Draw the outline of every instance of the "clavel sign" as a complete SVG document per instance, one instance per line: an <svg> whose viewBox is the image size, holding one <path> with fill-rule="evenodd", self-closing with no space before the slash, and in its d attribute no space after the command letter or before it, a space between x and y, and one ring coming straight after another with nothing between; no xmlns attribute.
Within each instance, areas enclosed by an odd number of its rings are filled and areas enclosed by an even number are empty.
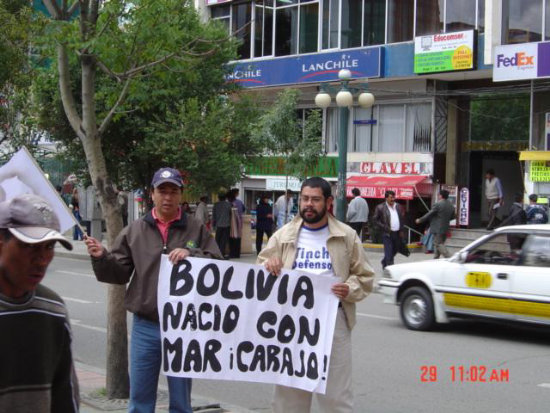
<svg viewBox="0 0 550 413"><path fill-rule="evenodd" d="M313 275L297 271L285 271L278 277L268 274L262 266L226 261L190 258L173 265L163 255L159 274L158 303L162 342L163 373L172 376L224 380L232 380L273 383L321 393L325 392L338 301L329 288L338 281L334 276Z"/></svg>

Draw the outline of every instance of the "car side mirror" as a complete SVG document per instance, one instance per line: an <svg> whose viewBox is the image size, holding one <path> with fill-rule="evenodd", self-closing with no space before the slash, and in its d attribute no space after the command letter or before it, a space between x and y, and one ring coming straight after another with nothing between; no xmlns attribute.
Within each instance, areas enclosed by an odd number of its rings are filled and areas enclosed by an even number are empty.
<svg viewBox="0 0 550 413"><path fill-rule="evenodd" d="M468 251L460 251L457 255L457 261L460 263L465 263L467 259L468 255Z"/></svg>

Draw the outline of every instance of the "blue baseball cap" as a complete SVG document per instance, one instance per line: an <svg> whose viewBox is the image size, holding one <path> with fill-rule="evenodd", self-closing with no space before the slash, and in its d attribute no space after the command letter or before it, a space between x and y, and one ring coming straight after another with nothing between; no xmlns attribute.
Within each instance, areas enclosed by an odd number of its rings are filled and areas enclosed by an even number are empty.
<svg viewBox="0 0 550 413"><path fill-rule="evenodd" d="M183 180L179 171L175 169L167 167L165 167L156 171L153 177L151 187L156 188L164 183L171 183L181 188L183 187Z"/></svg>

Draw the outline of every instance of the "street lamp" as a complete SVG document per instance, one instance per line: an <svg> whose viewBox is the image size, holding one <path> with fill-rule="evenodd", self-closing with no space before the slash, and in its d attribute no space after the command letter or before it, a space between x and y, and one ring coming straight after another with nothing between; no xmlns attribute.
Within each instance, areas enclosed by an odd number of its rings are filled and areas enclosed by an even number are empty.
<svg viewBox="0 0 550 413"><path fill-rule="evenodd" d="M340 87L335 98L337 106L340 108L339 115L340 124L339 129L338 152L339 164L337 194L336 205L336 218L344 223L346 219L346 184L347 162L347 142L348 132L349 110L353 103L353 94L359 92L357 100L359 105L364 108L368 108L373 106L375 100L373 94L366 92L367 85L361 85L357 88L348 86L352 76L351 71L347 69L341 69L338 74L340 81ZM328 85L324 84L320 86L320 91L315 97L315 104L320 108L325 109L329 107L331 103L331 97L328 92L334 90Z"/></svg>

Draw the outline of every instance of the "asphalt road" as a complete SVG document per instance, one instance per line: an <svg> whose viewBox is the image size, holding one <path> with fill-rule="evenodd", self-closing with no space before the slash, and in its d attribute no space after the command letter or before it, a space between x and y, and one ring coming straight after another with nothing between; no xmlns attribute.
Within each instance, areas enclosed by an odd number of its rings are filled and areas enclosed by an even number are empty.
<svg viewBox="0 0 550 413"><path fill-rule="evenodd" d="M506 411L547 412L550 399L550 329L512 326L467 320L456 321L433 332L413 332L404 328L399 319L398 309L382 303L381 295L373 294L358 305L358 323L353 333L354 385L356 412L489 412ZM75 358L84 363L101 368L105 367L106 286L94 280L89 261L55 257L44 283L59 293L67 303L72 321ZM268 411L272 389L270 385L221 381L195 380L193 390L195 394L256 411ZM412 260L424 259L423 254L413 254ZM380 254L375 254L373 261L377 261Z"/></svg>

